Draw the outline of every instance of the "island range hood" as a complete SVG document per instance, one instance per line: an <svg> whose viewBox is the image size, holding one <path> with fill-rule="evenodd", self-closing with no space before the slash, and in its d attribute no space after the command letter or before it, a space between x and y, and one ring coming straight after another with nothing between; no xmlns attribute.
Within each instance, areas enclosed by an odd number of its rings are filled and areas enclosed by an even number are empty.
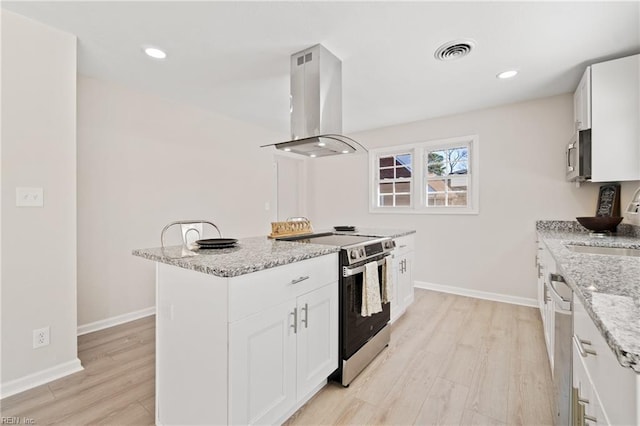
<svg viewBox="0 0 640 426"><path fill-rule="evenodd" d="M298 154L313 158L318 157L366 152L365 148L354 140L342 134L342 102L341 61L322 45L318 44L295 54L291 55L291 134L292 140L279 143L266 145L261 147L274 146L279 150Z"/></svg>

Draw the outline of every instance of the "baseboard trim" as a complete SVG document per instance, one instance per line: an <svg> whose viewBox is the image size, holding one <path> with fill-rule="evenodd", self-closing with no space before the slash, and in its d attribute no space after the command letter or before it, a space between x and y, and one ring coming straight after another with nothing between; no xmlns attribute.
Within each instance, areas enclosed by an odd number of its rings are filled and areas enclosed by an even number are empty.
<svg viewBox="0 0 640 426"><path fill-rule="evenodd" d="M78 336L101 330L149 316L154 315L156 311L155 305L154 307L150 307L140 310L102 320L78 326L77 331Z"/></svg>
<svg viewBox="0 0 640 426"><path fill-rule="evenodd" d="M0 394L0 398L5 398L27 390L50 382L63 377L83 370L80 359L76 358L74 360L51 367L8 382L1 385Z"/></svg>
<svg viewBox="0 0 640 426"><path fill-rule="evenodd" d="M414 287L424 289L453 294L475 298L519 305L530 307L537 307L538 305L536 299L513 296L490 292L481 291L458 287L418 281L414 281Z"/></svg>

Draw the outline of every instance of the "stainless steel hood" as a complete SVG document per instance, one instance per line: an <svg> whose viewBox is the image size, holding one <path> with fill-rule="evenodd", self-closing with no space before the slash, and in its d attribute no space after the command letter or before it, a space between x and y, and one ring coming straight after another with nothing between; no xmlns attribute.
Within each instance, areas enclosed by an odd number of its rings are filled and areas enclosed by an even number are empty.
<svg viewBox="0 0 640 426"><path fill-rule="evenodd" d="M292 140L263 146L274 146L280 150L299 154L309 157L318 157L366 152L365 148L353 139L342 135L342 100L341 61L327 49L319 44L295 54L291 56L291 134Z"/></svg>

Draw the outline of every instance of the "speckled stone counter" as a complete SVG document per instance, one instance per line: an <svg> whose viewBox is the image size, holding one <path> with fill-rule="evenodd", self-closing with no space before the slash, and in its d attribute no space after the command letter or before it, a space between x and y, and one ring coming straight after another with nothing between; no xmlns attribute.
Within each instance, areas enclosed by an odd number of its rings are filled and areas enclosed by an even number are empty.
<svg viewBox="0 0 640 426"><path fill-rule="evenodd" d="M159 248L139 249L133 250L133 254L150 260L221 277L233 277L316 257L339 252L339 247L323 245L270 240L266 237L254 237L250 238L240 239L235 247L223 249L199 250L194 256L183 256L180 246L167 247L163 250Z"/></svg>
<svg viewBox="0 0 640 426"><path fill-rule="evenodd" d="M617 357L621 365L632 368L635 372L640 373L640 257L586 254L576 253L566 248L567 244L590 246L632 248L640 248L640 239L633 234L609 236L602 238L593 237L587 232L580 232L580 228L570 229L572 225L566 226L559 222L545 223L541 220L537 225L538 236L547 247L556 262L559 271L584 305L591 318Z"/></svg>

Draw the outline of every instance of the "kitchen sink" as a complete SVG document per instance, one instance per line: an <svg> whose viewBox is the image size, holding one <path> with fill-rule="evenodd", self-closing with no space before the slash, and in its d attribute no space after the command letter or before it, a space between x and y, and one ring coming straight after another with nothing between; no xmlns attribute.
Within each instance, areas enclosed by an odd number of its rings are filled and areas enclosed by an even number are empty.
<svg viewBox="0 0 640 426"><path fill-rule="evenodd" d="M640 257L640 249L630 248L607 247L589 246L569 244L565 246L570 250L579 253L605 255L628 256L636 257Z"/></svg>

